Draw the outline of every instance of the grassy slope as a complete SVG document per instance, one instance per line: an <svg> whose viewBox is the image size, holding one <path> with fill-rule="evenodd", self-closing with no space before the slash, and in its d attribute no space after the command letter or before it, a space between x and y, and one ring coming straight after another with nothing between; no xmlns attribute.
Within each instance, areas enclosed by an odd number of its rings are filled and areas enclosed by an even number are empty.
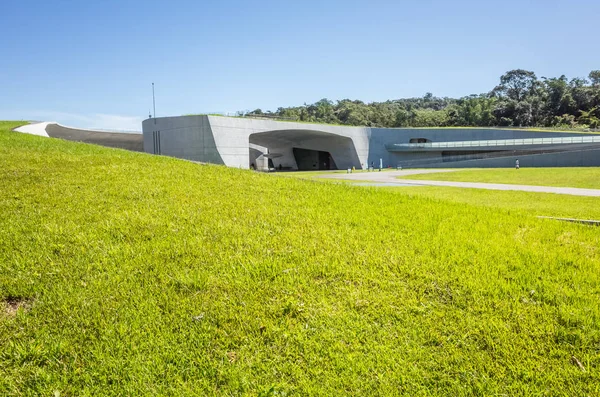
<svg viewBox="0 0 600 397"><path fill-rule="evenodd" d="M297 178L297 179L312 180L322 182L330 182L350 184L357 183L371 183L372 181L353 180L349 179L338 178L323 178L324 175L340 175L347 174L347 170L337 170L333 171L329 170L327 171L304 171L282 172L278 172L274 174L280 177ZM370 171L364 170L354 170L353 173L365 173ZM382 173L383 172L391 171L394 169L383 169Z"/></svg>
<svg viewBox="0 0 600 397"><path fill-rule="evenodd" d="M27 299L31 308L14 316L0 314L0 394L123 395L495 395L597 395L600 391L600 309L597 304L600 276L599 229L536 219L524 214L405 196L392 191L274 177L256 173L0 131L0 298ZM572 355L581 361L586 371L573 364Z"/></svg>
<svg viewBox="0 0 600 397"><path fill-rule="evenodd" d="M420 174L403 177L398 179L430 180L443 181L474 182L549 186L587 188L600 189L600 167L590 167L582 168L523 168L516 170L512 168L508 169L476 169L447 173L425 174Z"/></svg>
<svg viewBox="0 0 600 397"><path fill-rule="evenodd" d="M25 121L0 121L0 131L4 132L6 131L10 131L15 128L29 123Z"/></svg>
<svg viewBox="0 0 600 397"><path fill-rule="evenodd" d="M600 199L596 197L584 197L553 194L510 191L500 191L492 190L426 186L410 187L391 188L399 194L406 194L410 196L428 198L483 207L500 208L511 211L526 212L530 215L565 217L600 220ZM278 174L303 179L316 180L321 182L344 183L350 184L358 182L363 183L369 183L369 181L361 181L338 179L321 178L322 172L294 172ZM443 174L423 174L423 178L433 179ZM583 180L577 180L576 174L573 178L580 184Z"/></svg>

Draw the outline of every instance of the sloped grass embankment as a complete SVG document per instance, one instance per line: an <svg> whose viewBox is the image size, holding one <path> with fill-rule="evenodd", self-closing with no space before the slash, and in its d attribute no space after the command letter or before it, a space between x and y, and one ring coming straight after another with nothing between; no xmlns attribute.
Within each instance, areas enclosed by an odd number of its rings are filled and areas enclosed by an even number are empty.
<svg viewBox="0 0 600 397"><path fill-rule="evenodd" d="M568 187L596 189L600 189L600 167L575 167L543 168L524 168L517 170L513 168L503 169L472 169L447 173L419 174L400 177L398 179L428 180L443 181L469 182L511 184L541 186Z"/></svg>
<svg viewBox="0 0 600 397"><path fill-rule="evenodd" d="M400 195L391 191L281 178L217 166L203 166L178 160L8 132L0 132L0 299L27 304L0 313L0 394L17 395L257 395L597 395L600 391L599 229L536 219L518 211L505 211Z"/></svg>

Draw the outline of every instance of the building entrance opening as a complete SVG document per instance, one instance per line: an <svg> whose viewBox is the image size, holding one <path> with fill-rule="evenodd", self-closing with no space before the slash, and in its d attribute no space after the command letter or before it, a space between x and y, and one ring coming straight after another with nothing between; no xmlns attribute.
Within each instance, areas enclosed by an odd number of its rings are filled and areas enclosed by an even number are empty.
<svg viewBox="0 0 600 397"><path fill-rule="evenodd" d="M293 148L293 154L299 171L320 170L336 170L338 169L330 153L325 151L312 150L297 148Z"/></svg>

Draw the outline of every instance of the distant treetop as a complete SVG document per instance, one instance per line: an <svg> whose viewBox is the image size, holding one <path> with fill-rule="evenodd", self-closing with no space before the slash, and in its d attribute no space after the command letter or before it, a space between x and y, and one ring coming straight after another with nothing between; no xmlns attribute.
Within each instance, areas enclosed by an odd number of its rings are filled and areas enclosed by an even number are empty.
<svg viewBox="0 0 600 397"><path fill-rule="evenodd" d="M487 93L459 98L436 97L431 93L427 93L421 98L408 98L368 103L357 100L344 99L336 101L322 99L312 104L292 107L280 107L275 112L258 109L246 112L239 112L239 116L256 116L295 121L374 127L438 127L461 126L486 127L496 126L574 128L600 129L600 70L590 71L588 79L580 78L567 79L564 75L557 78L538 78L534 72L520 69L508 71L500 77L500 84Z"/></svg>

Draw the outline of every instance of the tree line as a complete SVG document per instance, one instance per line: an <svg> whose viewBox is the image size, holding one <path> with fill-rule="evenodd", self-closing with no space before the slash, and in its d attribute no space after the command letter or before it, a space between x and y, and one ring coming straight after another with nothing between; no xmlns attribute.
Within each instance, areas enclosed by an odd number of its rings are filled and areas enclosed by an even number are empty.
<svg viewBox="0 0 600 397"><path fill-rule="evenodd" d="M575 78L569 79L563 75L557 78L537 77L534 72L519 69L509 71L500 77L500 84L487 93L459 98L437 97L429 93L420 98L409 98L368 103L357 100L344 99L337 101L323 99L312 104L292 107L280 107L274 112L258 109L248 112L241 112L240 115L254 117L269 117L297 121L375 127L433 127L466 126L490 127L495 126L518 127L540 127L585 128L596 129L600 128L600 70L591 71L587 78Z"/></svg>

